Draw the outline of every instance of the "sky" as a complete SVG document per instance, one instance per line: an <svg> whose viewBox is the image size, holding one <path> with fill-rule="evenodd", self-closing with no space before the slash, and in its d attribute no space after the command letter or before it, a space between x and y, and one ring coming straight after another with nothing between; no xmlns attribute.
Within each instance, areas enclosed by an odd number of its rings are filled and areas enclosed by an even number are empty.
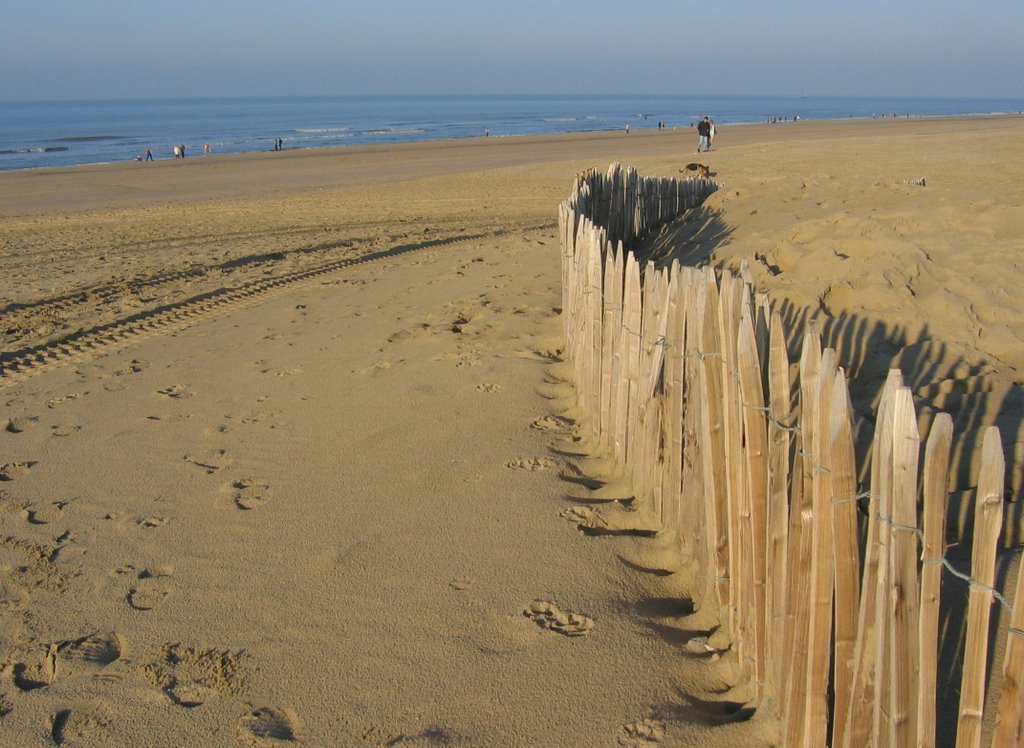
<svg viewBox="0 0 1024 748"><path fill-rule="evenodd" d="M837 2L830 0L617 0L361 0L177 0L173 3L133 0L0 0L0 101L245 96L405 94L708 94L997 97L1024 98L1024 0L908 0Z"/></svg>

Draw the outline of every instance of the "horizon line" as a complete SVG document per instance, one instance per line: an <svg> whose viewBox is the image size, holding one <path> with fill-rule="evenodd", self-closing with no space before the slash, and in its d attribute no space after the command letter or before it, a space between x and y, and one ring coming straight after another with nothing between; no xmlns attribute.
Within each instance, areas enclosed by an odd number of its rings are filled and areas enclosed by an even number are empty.
<svg viewBox="0 0 1024 748"><path fill-rule="evenodd" d="M604 99L627 98L700 98L831 99L917 100L926 101L991 101L996 100L1024 102L1024 95L975 96L944 95L940 96L884 94L776 93L766 94L744 93L600 93L544 93L538 92L488 93L470 92L466 93L355 93L215 95L211 94L155 97L151 96L133 97L122 96L24 99L10 99L0 98L0 104L42 104L128 102L215 101L275 99L419 99L492 98L591 98Z"/></svg>

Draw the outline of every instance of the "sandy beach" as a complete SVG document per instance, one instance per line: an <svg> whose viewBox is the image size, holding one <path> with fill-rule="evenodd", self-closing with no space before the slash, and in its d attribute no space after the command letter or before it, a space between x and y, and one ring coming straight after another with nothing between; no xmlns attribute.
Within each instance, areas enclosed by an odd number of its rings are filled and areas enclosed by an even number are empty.
<svg viewBox="0 0 1024 748"><path fill-rule="evenodd" d="M695 609L677 539L645 526L634 532L582 533L596 511L629 509L631 493L579 436L572 383L562 357L557 209L578 171L619 161L647 174L675 177L688 161L705 162L720 188L700 210L649 240L648 251L737 268L746 260L758 285L796 326L816 319L851 375L855 411L868 419L886 370L900 365L915 394L923 426L939 409L953 414L959 435L953 502L973 484L973 440L985 424L1001 427L1013 499L1022 492L1024 331L1024 116L720 126L712 152L695 154L696 130L618 132L272 153L0 174L0 355L0 731L0 745L424 745L764 746L777 744L777 725L752 709L710 612ZM1009 511L1007 546L1019 546L1018 516ZM952 535L968 531L966 506L950 520Z"/></svg>

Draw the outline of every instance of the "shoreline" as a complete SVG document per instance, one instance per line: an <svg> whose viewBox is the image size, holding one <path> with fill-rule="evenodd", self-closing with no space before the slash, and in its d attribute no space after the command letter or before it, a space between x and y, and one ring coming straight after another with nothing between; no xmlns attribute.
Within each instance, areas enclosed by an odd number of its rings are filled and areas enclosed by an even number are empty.
<svg viewBox="0 0 1024 748"><path fill-rule="evenodd" d="M603 169L609 162L651 158L678 149L683 163L689 160L696 137L693 127L669 130L635 129L629 133L618 130L560 134L470 138L420 142L314 148L191 157L183 161L167 158L145 164L132 161L76 166L0 171L0 218L43 214L49 211L84 210L270 194L305 190L344 188L539 163L590 160ZM981 131L1021 122L1019 114L945 117L878 118L719 125L714 153L737 146L814 139L945 133L964 128Z"/></svg>
<svg viewBox="0 0 1024 748"><path fill-rule="evenodd" d="M806 123L869 122L879 120L925 120L1017 117L1024 115L1024 112L994 111L951 115L937 114L862 116L819 118L805 118L781 120L766 120L716 123L719 128L743 127L765 125ZM324 151L377 147L393 147L415 144L425 145L450 143L485 138L479 135L470 135L460 138L443 138L408 141L394 141L380 144L364 143L349 145L338 145L292 146L280 149L256 149L232 153L200 154L189 158L229 158L267 153L280 153L284 151ZM599 129L579 130L563 133L517 133L493 134L485 137L493 140L552 137L566 137L600 135L623 132L621 127L607 127ZM7 172L31 172L41 170L64 170L138 163L135 159L113 161L101 161L63 166L37 166L6 169L0 168L0 174ZM67 151L66 147L32 148L0 153L0 155L48 151ZM688 126L677 125L667 128L664 132L688 131L695 126L696 122ZM649 132L658 128L644 127L631 128L632 133ZM176 160L163 156L154 161ZM200 147L193 142L189 147L195 149ZM97 138L108 138L116 136L93 136Z"/></svg>

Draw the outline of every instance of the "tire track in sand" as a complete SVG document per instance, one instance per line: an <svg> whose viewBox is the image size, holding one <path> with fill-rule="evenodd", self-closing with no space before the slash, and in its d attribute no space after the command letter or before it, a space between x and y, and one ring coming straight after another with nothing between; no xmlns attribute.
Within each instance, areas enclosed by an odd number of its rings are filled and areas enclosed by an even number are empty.
<svg viewBox="0 0 1024 748"><path fill-rule="evenodd" d="M203 321L263 302L268 299L321 281L327 276L353 267L396 257L405 254L518 233L552 228L549 223L531 226L497 230L397 246L358 257L336 260L311 268L248 282L234 288L224 288L162 307L150 310L86 330L76 332L55 341L14 353L0 356L0 388L12 385L49 369L71 363L76 363L154 336L182 330Z"/></svg>

